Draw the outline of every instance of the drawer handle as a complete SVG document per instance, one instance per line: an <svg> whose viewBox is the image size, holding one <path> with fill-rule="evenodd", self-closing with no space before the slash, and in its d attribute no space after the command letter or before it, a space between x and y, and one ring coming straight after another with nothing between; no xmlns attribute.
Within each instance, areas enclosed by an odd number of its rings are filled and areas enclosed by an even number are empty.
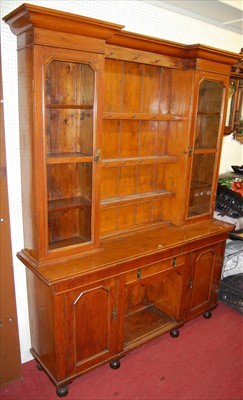
<svg viewBox="0 0 243 400"><path fill-rule="evenodd" d="M173 260L172 265L174 268L178 266L177 265L176 257L174 257Z"/></svg>
<svg viewBox="0 0 243 400"><path fill-rule="evenodd" d="M142 275L141 269L139 268L137 272L137 279L141 279Z"/></svg>

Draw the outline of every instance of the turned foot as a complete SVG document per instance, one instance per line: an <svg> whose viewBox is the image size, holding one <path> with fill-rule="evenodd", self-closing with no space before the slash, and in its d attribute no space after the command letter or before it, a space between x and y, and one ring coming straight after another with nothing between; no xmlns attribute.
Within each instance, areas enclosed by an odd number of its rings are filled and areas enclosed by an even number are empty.
<svg viewBox="0 0 243 400"><path fill-rule="evenodd" d="M68 393L68 386L63 386L65 387L58 387L56 390L56 394L60 397L65 397Z"/></svg>
<svg viewBox="0 0 243 400"><path fill-rule="evenodd" d="M114 360L110 362L110 367L113 369L119 369L120 367L120 360Z"/></svg>
<svg viewBox="0 0 243 400"><path fill-rule="evenodd" d="M212 315L211 311L206 311L203 315L204 318L206 319L210 319Z"/></svg>
<svg viewBox="0 0 243 400"><path fill-rule="evenodd" d="M173 329L175 330L170 331L170 336L174 338L177 338L178 337L180 332L179 331L178 329Z"/></svg>

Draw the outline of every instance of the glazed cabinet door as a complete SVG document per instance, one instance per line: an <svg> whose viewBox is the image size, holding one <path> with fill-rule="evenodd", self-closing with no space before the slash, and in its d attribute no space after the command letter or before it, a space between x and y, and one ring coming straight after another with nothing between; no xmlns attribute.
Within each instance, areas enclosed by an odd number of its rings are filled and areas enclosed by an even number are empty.
<svg viewBox="0 0 243 400"><path fill-rule="evenodd" d="M110 358L114 355L116 348L117 316L117 281L114 277L100 282L95 285L91 285L79 288L65 294L65 314L66 348L67 372L68 376L87 370L101 363Z"/></svg>
<svg viewBox="0 0 243 400"><path fill-rule="evenodd" d="M186 318L190 319L213 308L217 305L217 298L224 254L225 242L221 242L192 252L191 257L190 274L188 282L188 289L186 305Z"/></svg>
<svg viewBox="0 0 243 400"><path fill-rule="evenodd" d="M36 74L41 70L41 80L36 78L37 111L42 111L42 129L43 135L37 135L36 146L39 152L38 186L39 196L38 200L39 204L40 231L41 251L50 258L56 257L60 254L69 254L97 247L99 223L97 203L99 196L99 137L100 133L99 112L102 83L101 73L103 64L101 56L96 54L58 49L41 48L37 53ZM40 88L39 80L42 84Z"/></svg>
<svg viewBox="0 0 243 400"><path fill-rule="evenodd" d="M190 178L187 214L187 219L192 221L193 219L207 215L212 215L214 206L217 184L217 178L221 145L223 134L223 122L225 99L225 88L227 84L225 77L209 74L205 75L200 72L196 77L195 87L198 88L197 95L195 99L195 124L193 128L193 136L189 151Z"/></svg>

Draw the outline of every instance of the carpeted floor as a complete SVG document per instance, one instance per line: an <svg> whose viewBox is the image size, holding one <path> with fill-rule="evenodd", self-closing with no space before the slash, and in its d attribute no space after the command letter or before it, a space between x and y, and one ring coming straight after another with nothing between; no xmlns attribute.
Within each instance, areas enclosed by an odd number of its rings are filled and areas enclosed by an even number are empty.
<svg viewBox="0 0 243 400"><path fill-rule="evenodd" d="M117 370L111 370L108 363L82 376L69 385L68 400L243 400L243 320L239 313L220 303L217 309L213 311L211 319L206 320L202 317L197 318L181 328L179 338L175 339L166 334L131 352L121 360L121 367ZM1 399L18 400L51 400L60 398L55 394L55 388L49 380L45 373L37 370L35 360L23 365L23 379L1 388Z"/></svg>

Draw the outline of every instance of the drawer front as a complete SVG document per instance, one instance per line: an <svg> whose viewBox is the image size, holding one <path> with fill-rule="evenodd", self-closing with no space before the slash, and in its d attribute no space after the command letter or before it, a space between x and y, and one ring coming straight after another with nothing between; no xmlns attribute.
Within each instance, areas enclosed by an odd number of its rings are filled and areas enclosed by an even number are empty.
<svg viewBox="0 0 243 400"><path fill-rule="evenodd" d="M185 262L185 255L183 254L184 255L179 255L171 258L147 265L143 267L138 268L127 273L126 272L125 279L125 283L131 283L145 278L150 277L161 272L177 268L184 264Z"/></svg>

